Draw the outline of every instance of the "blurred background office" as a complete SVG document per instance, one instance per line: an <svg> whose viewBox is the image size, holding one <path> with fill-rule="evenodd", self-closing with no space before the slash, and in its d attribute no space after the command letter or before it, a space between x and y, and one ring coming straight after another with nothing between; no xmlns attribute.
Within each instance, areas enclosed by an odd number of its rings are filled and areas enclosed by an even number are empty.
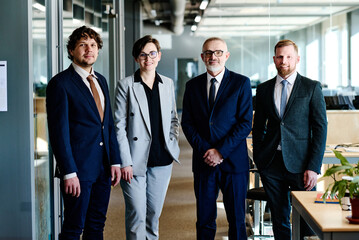
<svg viewBox="0 0 359 240"><path fill-rule="evenodd" d="M70 64L65 47L69 34L76 28L85 24L93 28L100 33L104 41L104 46L94 68L108 79L113 101L115 80L132 74L137 67L131 55L133 41L146 34L151 34L160 41L162 48L162 59L157 71L175 80L178 110L182 109L182 98L185 82L189 79L205 71L200 56L203 41L208 37L217 36L226 40L231 55L227 63L228 68L250 77L255 96L255 87L260 83L275 76L276 70L272 59L274 46L278 40L287 38L297 42L301 58L298 72L322 83L328 109L355 109L359 104L355 99L359 92L359 0L166 0L5 0L1 0L0 17L0 200L0 239L55 239L60 228L62 209L57 180L53 178L54 160L48 143L45 104L45 87L52 76L66 68Z"/></svg>

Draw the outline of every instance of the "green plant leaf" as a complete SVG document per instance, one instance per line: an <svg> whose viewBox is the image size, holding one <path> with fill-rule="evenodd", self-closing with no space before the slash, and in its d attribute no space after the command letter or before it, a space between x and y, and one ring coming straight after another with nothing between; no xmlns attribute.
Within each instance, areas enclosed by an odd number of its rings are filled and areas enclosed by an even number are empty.
<svg viewBox="0 0 359 240"><path fill-rule="evenodd" d="M338 151L337 150L333 150L334 153L336 157L337 158L339 159L342 165L350 165L350 164L346 158Z"/></svg>
<svg viewBox="0 0 359 240"><path fill-rule="evenodd" d="M326 170L325 174L322 176L326 177L324 176L330 176L334 174L339 172L339 174L341 174L345 172L345 170L349 170L349 169L353 168L352 165L348 165L340 166L335 165ZM339 171L343 171L342 173Z"/></svg>
<svg viewBox="0 0 359 240"><path fill-rule="evenodd" d="M359 183L359 176L356 176L352 178L354 179L350 182L358 184ZM358 186L359 186L359 185L358 185Z"/></svg>
<svg viewBox="0 0 359 240"><path fill-rule="evenodd" d="M359 197L359 160L357 164L350 164L346 158L342 156L340 152L333 150L335 155L340 161L342 165L334 165L326 170L324 177L328 177L329 176L333 178L334 182L329 185L325 192L324 197L328 197L330 190L330 196L332 197L337 196L341 205L341 200L345 195L348 191L351 198L355 197ZM348 178L339 180L335 179L337 175L345 175L353 178L350 179Z"/></svg>

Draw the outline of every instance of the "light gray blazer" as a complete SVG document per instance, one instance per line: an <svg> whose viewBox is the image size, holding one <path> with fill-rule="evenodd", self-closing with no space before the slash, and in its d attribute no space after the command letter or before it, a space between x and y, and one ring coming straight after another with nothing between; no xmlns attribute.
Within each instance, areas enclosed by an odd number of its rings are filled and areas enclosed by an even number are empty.
<svg viewBox="0 0 359 240"><path fill-rule="evenodd" d="M120 167L132 166L134 175L144 176L146 172L151 142L152 141L151 132L150 119L147 98L143 85L139 82L134 81L134 75L133 75L117 81L115 107L115 125L122 163ZM162 124L166 148L174 160L178 162L179 150L178 142L179 128L179 122L177 114L174 92L174 87L172 79L160 75L162 82L158 83L161 109Z"/></svg>

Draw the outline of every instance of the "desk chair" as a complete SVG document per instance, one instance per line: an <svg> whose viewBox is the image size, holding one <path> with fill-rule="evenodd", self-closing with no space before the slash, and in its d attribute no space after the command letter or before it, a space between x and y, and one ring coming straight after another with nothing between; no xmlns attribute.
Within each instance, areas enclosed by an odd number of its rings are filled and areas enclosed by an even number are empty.
<svg viewBox="0 0 359 240"><path fill-rule="evenodd" d="M266 200L267 202L267 197L265 191L263 187L259 187L259 175L257 170L255 169L251 169L250 172L254 172L256 180L255 181L255 187L247 191L247 200L253 200L253 204L251 205L253 214L253 221L254 235L251 237L270 237L270 235L264 235L264 222L265 204Z"/></svg>

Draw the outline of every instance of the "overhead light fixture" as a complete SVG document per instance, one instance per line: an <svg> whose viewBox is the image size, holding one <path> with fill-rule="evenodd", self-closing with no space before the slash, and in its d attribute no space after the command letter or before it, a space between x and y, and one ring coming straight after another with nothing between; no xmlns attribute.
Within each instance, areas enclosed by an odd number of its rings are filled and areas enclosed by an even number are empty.
<svg viewBox="0 0 359 240"><path fill-rule="evenodd" d="M201 16L199 15L197 15L194 20L195 22L199 23L201 20Z"/></svg>
<svg viewBox="0 0 359 240"><path fill-rule="evenodd" d="M32 6L37 9L43 12L47 11L46 10L46 7L39 3L34 3Z"/></svg>
<svg viewBox="0 0 359 240"><path fill-rule="evenodd" d="M72 20L73 24L77 25L82 23L82 21L78 19L73 18Z"/></svg>
<svg viewBox="0 0 359 240"><path fill-rule="evenodd" d="M199 8L202 10L205 10L208 4L208 0L203 0L201 3Z"/></svg>
<svg viewBox="0 0 359 240"><path fill-rule="evenodd" d="M158 16L157 15L157 13L155 9L152 9L151 11L151 15L154 17Z"/></svg>
<svg viewBox="0 0 359 240"><path fill-rule="evenodd" d="M197 30L197 25L192 25L191 27L191 31L193 31L193 32Z"/></svg>

